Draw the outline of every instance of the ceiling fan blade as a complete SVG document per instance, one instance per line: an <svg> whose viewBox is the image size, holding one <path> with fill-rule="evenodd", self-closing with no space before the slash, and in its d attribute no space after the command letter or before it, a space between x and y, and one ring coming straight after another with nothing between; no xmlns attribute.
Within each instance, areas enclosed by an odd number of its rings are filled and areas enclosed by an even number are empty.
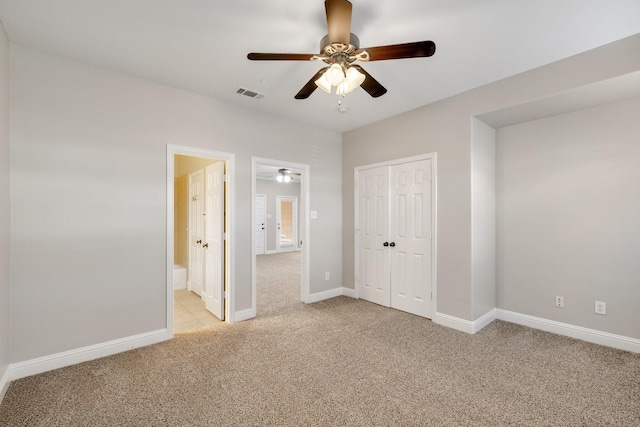
<svg viewBox="0 0 640 427"><path fill-rule="evenodd" d="M319 79L329 67L324 67L317 72L303 87L295 96L295 99L305 99L309 97L318 87L314 82Z"/></svg>
<svg viewBox="0 0 640 427"><path fill-rule="evenodd" d="M427 57L432 56L435 52L436 47L434 42L430 41L422 41L420 42L407 43L401 44L384 46L380 46L362 49L357 52L366 51L369 55L368 61L372 61L398 59L420 57Z"/></svg>
<svg viewBox="0 0 640 427"><path fill-rule="evenodd" d="M385 88L359 65L350 65L355 68L360 72L365 75L365 81L359 86L363 89L373 97L376 98L384 95L388 90Z"/></svg>
<svg viewBox="0 0 640 427"><path fill-rule="evenodd" d="M315 54L306 54L284 53L249 53L246 57L250 60L282 60L305 61L309 61Z"/></svg>
<svg viewBox="0 0 640 427"><path fill-rule="evenodd" d="M347 0L325 0L325 6L329 39L329 43L340 43L348 46L350 42L352 11L352 4Z"/></svg>

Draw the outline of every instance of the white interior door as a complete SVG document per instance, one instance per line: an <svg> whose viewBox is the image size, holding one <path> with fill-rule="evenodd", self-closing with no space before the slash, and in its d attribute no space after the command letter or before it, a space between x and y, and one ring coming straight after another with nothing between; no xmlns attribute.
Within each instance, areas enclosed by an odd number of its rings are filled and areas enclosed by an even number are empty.
<svg viewBox="0 0 640 427"><path fill-rule="evenodd" d="M382 305L430 318L432 314L432 298L433 239L432 220L433 211L432 200L432 159L423 159L359 170L357 176L356 245L357 254L356 281L360 298Z"/></svg>
<svg viewBox="0 0 640 427"><path fill-rule="evenodd" d="M280 252L297 250L297 231L298 223L297 218L298 214L297 203L297 197L293 196L276 196L276 251Z"/></svg>
<svg viewBox="0 0 640 427"><path fill-rule="evenodd" d="M258 194L255 200L255 251L256 255L265 254L266 228L266 195Z"/></svg>
<svg viewBox="0 0 640 427"><path fill-rule="evenodd" d="M358 175L358 209L356 222L357 226L358 251L357 262L357 279L359 286L359 296L366 300L389 307L390 304L389 252L385 242L388 246L389 230L389 193L388 166L361 171Z"/></svg>
<svg viewBox="0 0 640 427"><path fill-rule="evenodd" d="M204 221L203 217L204 209L203 201L204 195L204 170L199 170L190 174L189 175L189 272L188 289L202 296L203 283L204 251L202 244L204 239Z"/></svg>
<svg viewBox="0 0 640 427"><path fill-rule="evenodd" d="M431 216L431 160L424 160L391 166L390 171L390 244L389 251L391 259L390 267L391 279L391 307L425 317L431 318L431 279L432 275L431 254L432 223Z"/></svg>
<svg viewBox="0 0 640 427"><path fill-rule="evenodd" d="M218 161L206 167L205 172L205 192L206 208L204 213L205 223L205 236L203 247L205 255L203 296L206 308L221 320L224 320L224 218L224 165L223 161Z"/></svg>

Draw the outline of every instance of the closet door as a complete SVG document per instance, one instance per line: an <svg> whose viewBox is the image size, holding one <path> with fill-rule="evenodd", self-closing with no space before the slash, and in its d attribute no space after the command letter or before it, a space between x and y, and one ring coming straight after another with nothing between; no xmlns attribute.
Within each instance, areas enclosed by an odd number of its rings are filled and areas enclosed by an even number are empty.
<svg viewBox="0 0 640 427"><path fill-rule="evenodd" d="M427 159L390 166L390 231L389 235L391 307L414 314L431 318L431 287L432 267L431 240L432 236L431 199L431 161Z"/></svg>
<svg viewBox="0 0 640 427"><path fill-rule="evenodd" d="M357 170L356 244L356 284L360 298L388 307L394 308L428 318L432 316L433 261L433 193L432 158L419 160L395 161L387 165Z"/></svg>
<svg viewBox="0 0 640 427"><path fill-rule="evenodd" d="M359 284L359 297L372 302L386 306L390 306L389 246L388 248L389 227L389 189L388 166L374 168L358 172L358 191L357 234L358 238L357 269L357 280Z"/></svg>

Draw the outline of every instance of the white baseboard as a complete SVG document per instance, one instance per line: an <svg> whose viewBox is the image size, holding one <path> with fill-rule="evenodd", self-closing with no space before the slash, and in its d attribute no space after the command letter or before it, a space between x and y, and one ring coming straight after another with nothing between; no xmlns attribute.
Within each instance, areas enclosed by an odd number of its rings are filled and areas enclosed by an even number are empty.
<svg viewBox="0 0 640 427"><path fill-rule="evenodd" d="M497 319L557 334L570 337L597 344L637 353L640 353L640 340L632 338L573 325L536 317L500 309L494 309L474 321L469 321L445 314L441 313L436 313L432 320L435 323L457 330L471 334L474 334L492 322Z"/></svg>
<svg viewBox="0 0 640 427"><path fill-rule="evenodd" d="M354 289L342 287L325 291L311 294L309 296L307 303L313 303L332 298L339 296L346 296L354 298L356 297L356 293Z"/></svg>
<svg viewBox="0 0 640 427"><path fill-rule="evenodd" d="M483 328L495 320L497 315L497 309L493 309L479 318L473 321L471 321L459 318L442 313L436 312L432 319L433 322L450 328L471 334L475 334Z"/></svg>
<svg viewBox="0 0 640 427"><path fill-rule="evenodd" d="M357 294L355 289L347 288L343 287L342 290L342 295L345 296L353 298L357 298Z"/></svg>
<svg viewBox="0 0 640 427"><path fill-rule="evenodd" d="M251 309L245 309L247 310L236 311L233 317L232 323L248 320L256 317L256 313L255 310Z"/></svg>
<svg viewBox="0 0 640 427"><path fill-rule="evenodd" d="M10 383L11 367L7 366L5 370L0 379L0 404L1 404L3 400Z"/></svg>
<svg viewBox="0 0 640 427"><path fill-rule="evenodd" d="M343 295L343 289L342 287L336 288L329 290L321 292L310 294L308 298L307 303L313 303Z"/></svg>
<svg viewBox="0 0 640 427"><path fill-rule="evenodd" d="M640 340L628 337L586 328L560 322L499 309L497 311L497 318L501 320L549 332L574 338L593 343L636 353L640 353Z"/></svg>
<svg viewBox="0 0 640 427"><path fill-rule="evenodd" d="M171 337L167 329L163 329L155 331L141 334L59 353L34 359L16 363L10 365L10 372L9 379L13 380L84 362L146 346L168 340Z"/></svg>

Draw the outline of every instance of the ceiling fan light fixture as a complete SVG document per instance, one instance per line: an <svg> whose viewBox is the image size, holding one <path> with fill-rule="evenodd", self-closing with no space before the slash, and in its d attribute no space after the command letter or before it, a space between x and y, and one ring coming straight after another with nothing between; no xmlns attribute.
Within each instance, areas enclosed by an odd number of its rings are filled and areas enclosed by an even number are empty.
<svg viewBox="0 0 640 427"><path fill-rule="evenodd" d="M345 81L338 85L336 89L336 94L339 95L345 95L352 92L357 86L354 87L350 85L348 81L346 79Z"/></svg>
<svg viewBox="0 0 640 427"><path fill-rule="evenodd" d="M277 182L282 182L287 183L291 181L292 181L291 171L287 169L284 168L280 168L276 177Z"/></svg>
<svg viewBox="0 0 640 427"><path fill-rule="evenodd" d="M319 88L328 93L331 93L331 85L328 81L326 77L326 71L321 77L316 80L315 79L315 83Z"/></svg>
<svg viewBox="0 0 640 427"><path fill-rule="evenodd" d="M347 70L346 75L346 81L348 81L350 86L354 88L354 89L359 86L363 83L366 77L366 76L353 67L351 67Z"/></svg>
<svg viewBox="0 0 640 427"><path fill-rule="evenodd" d="M336 93L339 95L343 95L347 94L351 92L362 84L365 80L366 76L353 67L347 68L346 76L345 80L339 85L337 87Z"/></svg>
<svg viewBox="0 0 640 427"><path fill-rule="evenodd" d="M337 86L341 84L346 78L345 72L341 64L334 63L326 71L323 76L325 76L327 81L329 82L331 86Z"/></svg>
<svg viewBox="0 0 640 427"><path fill-rule="evenodd" d="M320 46L320 53L315 54L299 53L251 53L247 55L248 59L260 61L265 60L320 61L327 65L317 71L314 75L300 90L295 96L295 99L307 99L318 87L330 94L334 85L338 95L342 96L360 86L374 99L387 93L387 89L361 67L357 65L351 65L354 61L368 62L409 58L430 57L435 53L435 43L431 41L422 41L364 48L360 48L360 42L357 36L351 32L352 16L352 3L348 0L324 0L328 34L321 39Z"/></svg>

